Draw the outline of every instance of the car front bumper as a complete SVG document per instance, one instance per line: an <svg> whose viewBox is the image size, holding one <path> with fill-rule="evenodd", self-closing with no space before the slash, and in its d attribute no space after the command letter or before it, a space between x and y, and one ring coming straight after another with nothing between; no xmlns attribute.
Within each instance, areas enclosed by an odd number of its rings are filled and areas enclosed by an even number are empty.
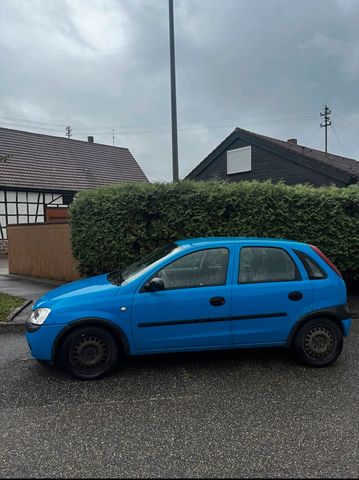
<svg viewBox="0 0 359 480"><path fill-rule="evenodd" d="M61 332L65 327L65 325L48 325L45 323L40 326L31 324L28 320L25 324L26 334L25 334L32 356L38 360L51 361L53 360L54 347L56 340Z"/></svg>

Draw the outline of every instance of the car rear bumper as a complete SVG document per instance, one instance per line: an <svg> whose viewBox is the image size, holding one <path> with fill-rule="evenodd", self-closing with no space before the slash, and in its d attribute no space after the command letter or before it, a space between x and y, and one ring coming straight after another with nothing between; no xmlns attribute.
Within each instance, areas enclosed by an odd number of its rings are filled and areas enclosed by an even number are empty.
<svg viewBox="0 0 359 480"><path fill-rule="evenodd" d="M352 323L352 319L350 318L349 318L345 320L342 320L343 332L344 336L348 336L351 328Z"/></svg>

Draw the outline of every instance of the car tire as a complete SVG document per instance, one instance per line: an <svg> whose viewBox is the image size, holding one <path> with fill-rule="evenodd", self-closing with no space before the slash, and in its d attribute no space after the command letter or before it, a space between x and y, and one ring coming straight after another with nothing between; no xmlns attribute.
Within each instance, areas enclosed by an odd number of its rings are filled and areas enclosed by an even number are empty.
<svg viewBox="0 0 359 480"><path fill-rule="evenodd" d="M70 333L65 339L60 348L58 359L58 363L68 371L76 378L83 380L92 380L97 379L103 376L112 368L116 361L118 356L118 346L116 341L112 334L106 330L95 326L87 326L78 328Z"/></svg>
<svg viewBox="0 0 359 480"><path fill-rule="evenodd" d="M326 367L334 363L340 355L343 347L343 334L341 328L332 320L325 318L316 318L307 321L299 330L296 335L292 345L292 349L295 355L300 362L308 366L315 367Z"/></svg>

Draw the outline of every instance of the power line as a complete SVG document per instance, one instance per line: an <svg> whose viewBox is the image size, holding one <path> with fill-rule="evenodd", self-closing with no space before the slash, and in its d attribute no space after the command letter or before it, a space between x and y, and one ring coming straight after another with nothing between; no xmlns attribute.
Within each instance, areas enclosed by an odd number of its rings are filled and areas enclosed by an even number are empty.
<svg viewBox="0 0 359 480"><path fill-rule="evenodd" d="M4 122L0 120L0 124L4 125L3 129L4 128L11 128L15 129L22 128L31 128L47 132L57 132L63 131L64 127L62 124L60 128L53 129L55 128L48 128L39 126L27 125L20 124L14 125L10 125L10 127L8 122Z"/></svg>
<svg viewBox="0 0 359 480"><path fill-rule="evenodd" d="M309 144L310 142L313 138L315 134L319 131L320 127L321 126L317 126L316 128L309 138L306 142L305 144Z"/></svg>
<svg viewBox="0 0 359 480"><path fill-rule="evenodd" d="M316 117L312 116L308 116L302 117L295 116L290 118L285 119L267 120L263 122L256 122L246 121L251 126L270 126L275 124L279 124L286 125L289 123L302 123L307 120L312 120ZM231 124L211 125L202 125L187 127L181 127L177 130L184 131L207 130L225 128L234 128L236 123L234 120ZM162 128L160 129L138 130L117 130L121 135L132 134L143 134L162 133L169 132L171 128ZM74 130L77 134L82 135L88 134L82 129L80 130ZM110 131L105 131L101 132L97 132L97 135L106 134L111 135Z"/></svg>
<svg viewBox="0 0 359 480"><path fill-rule="evenodd" d="M346 140L350 141L356 145L357 146L359 146L359 144L358 139L347 130L346 129L343 125L343 124L337 122L337 125L342 135L346 136Z"/></svg>
<svg viewBox="0 0 359 480"><path fill-rule="evenodd" d="M1 118L4 119L2 120L8 121L11 123L15 123L19 122L24 123L34 123L44 125L53 126L57 126L63 128L63 123L60 124L47 122L35 120L26 119L22 119L10 117L5 117L7 116Z"/></svg>
<svg viewBox="0 0 359 480"><path fill-rule="evenodd" d="M338 114L337 114L341 120L347 124L349 128L352 128L355 133L356 136L359 137L359 127L355 125L351 122L344 118L342 115Z"/></svg>
<svg viewBox="0 0 359 480"><path fill-rule="evenodd" d="M341 134L345 136L347 141L350 141L356 145L359 146L359 143L357 139L349 132L345 129L341 123L337 123L337 125Z"/></svg>
<svg viewBox="0 0 359 480"><path fill-rule="evenodd" d="M345 152L342 144L337 133L336 128L333 124L333 130L337 139L339 145L340 145L342 152L343 156L347 156Z"/></svg>
<svg viewBox="0 0 359 480"><path fill-rule="evenodd" d="M310 107L304 107L300 109L291 109L262 112L238 112L228 113L223 115L219 115L199 118L195 119L194 121L202 121L224 119L229 119L230 117L245 118L269 117L281 115L302 114L308 114L312 111L316 111L317 106ZM9 123L23 125L30 124L34 124L57 127L63 128L63 124L47 122L36 120L15 118L14 117L1 117L1 123ZM116 126L112 125L106 126L86 126L81 126L82 129L110 129L114 128L118 129L129 128L142 128L144 125L124 125ZM183 124L193 123L193 121L188 121ZM156 127L160 127L166 124L161 124Z"/></svg>
<svg viewBox="0 0 359 480"><path fill-rule="evenodd" d="M297 114L304 113L317 112L318 106L313 107L309 107L300 109L280 110L276 111L258 112L238 112L228 113L223 115L219 115L207 117L202 117L197 119L197 121L201 121L221 119L226 118L233 117L238 117L242 118L249 117L254 118L259 116L263 116L265 117L270 116Z"/></svg>
<svg viewBox="0 0 359 480"><path fill-rule="evenodd" d="M354 139L357 141L358 141L358 135L353 133L347 126L340 118L337 118L336 121L337 125L340 125L341 129L343 130Z"/></svg>
<svg viewBox="0 0 359 480"><path fill-rule="evenodd" d="M234 118L229 118L230 115L237 115L235 114L228 114L227 120L232 123L218 124L212 122L206 125L183 123L179 130L183 132L217 130L229 128L242 124L249 129L256 126L261 126L284 125L300 123L314 119L314 107L303 107L301 110L297 109L292 109L280 110L269 112L241 113ZM71 134L80 135L87 135L89 130L97 130L96 134L99 136L108 136L112 135L112 143L114 143L114 137L115 133L123 135L131 135L154 134L169 132L170 128L149 127L151 128L133 128L127 127L127 131L124 127L114 127L113 125L110 127L88 127L82 126L78 128L71 128ZM39 125L57 125L57 124L28 120L24 120L24 124L18 124L17 127L29 128L29 124L37 124L30 127L37 130L52 132L60 134L60 129L48 128ZM212 120L223 118L223 116L212 117ZM316 129L308 142L313 138L317 131ZM0 120L0 123L7 123ZM245 119L245 123L244 121L240 119Z"/></svg>

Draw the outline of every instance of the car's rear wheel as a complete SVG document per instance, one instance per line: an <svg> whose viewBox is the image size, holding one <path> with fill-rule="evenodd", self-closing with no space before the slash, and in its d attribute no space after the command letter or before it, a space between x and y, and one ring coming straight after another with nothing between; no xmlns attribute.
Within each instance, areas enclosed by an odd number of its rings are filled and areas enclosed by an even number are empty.
<svg viewBox="0 0 359 480"><path fill-rule="evenodd" d="M116 361L118 354L118 347L116 341L111 333L99 327L85 326L72 331L65 339L60 348L59 355L59 363L75 377L79 379L87 380L91 380L99 378L109 371Z"/></svg>
<svg viewBox="0 0 359 480"><path fill-rule="evenodd" d="M305 323L298 331L293 342L292 348L296 356L300 362L306 365L316 367L325 367L334 363L340 355L343 347L343 333L339 326L332 320L325 318L315 318Z"/></svg>

